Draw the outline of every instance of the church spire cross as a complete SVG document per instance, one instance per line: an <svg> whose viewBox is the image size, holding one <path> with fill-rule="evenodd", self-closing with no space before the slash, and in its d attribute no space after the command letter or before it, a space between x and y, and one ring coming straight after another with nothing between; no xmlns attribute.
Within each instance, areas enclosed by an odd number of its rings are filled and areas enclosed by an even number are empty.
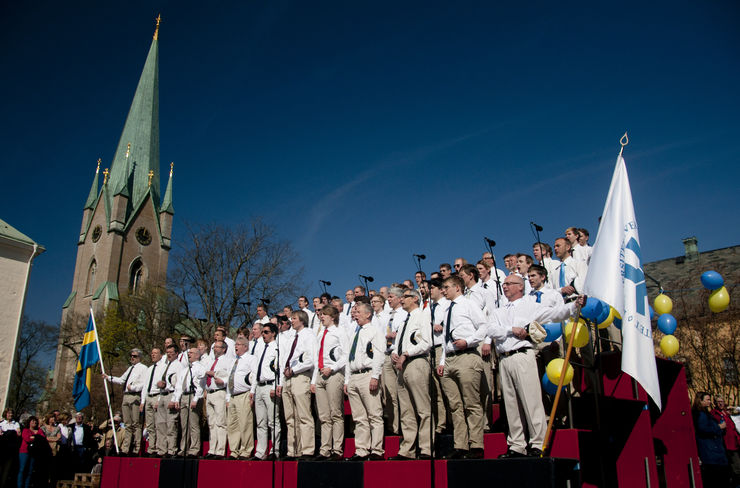
<svg viewBox="0 0 740 488"><path fill-rule="evenodd" d="M101 158L100 157L97 161L96 175L97 174L99 173L99 170L101 162Z"/></svg>
<svg viewBox="0 0 740 488"><path fill-rule="evenodd" d="M127 148L125 156L127 160L129 158L131 146L131 142L127 143Z"/></svg>
<svg viewBox="0 0 740 488"><path fill-rule="evenodd" d="M158 14L157 18L156 19L156 24L155 31L153 36L153 40L158 40L158 33L159 27L161 20L161 14Z"/></svg>
<svg viewBox="0 0 740 488"><path fill-rule="evenodd" d="M148 186L151 186L152 178L154 175L154 171L152 170L151 169L148 173Z"/></svg>
<svg viewBox="0 0 740 488"><path fill-rule="evenodd" d="M108 181L109 171L109 170L107 167L103 172L104 176L104 180L103 185L106 185Z"/></svg>
<svg viewBox="0 0 740 488"><path fill-rule="evenodd" d="M171 178L173 175L174 162L171 162L170 164L170 168L169 177Z"/></svg>

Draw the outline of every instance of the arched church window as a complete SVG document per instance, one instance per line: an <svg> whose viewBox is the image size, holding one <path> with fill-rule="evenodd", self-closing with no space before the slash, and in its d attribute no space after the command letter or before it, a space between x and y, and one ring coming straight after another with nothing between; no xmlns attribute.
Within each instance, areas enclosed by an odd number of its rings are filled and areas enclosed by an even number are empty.
<svg viewBox="0 0 740 488"><path fill-rule="evenodd" d="M144 268L143 264L139 258L132 265L131 267L129 283L129 291L132 293L137 293L144 281Z"/></svg>
<svg viewBox="0 0 740 488"><path fill-rule="evenodd" d="M91 295L95 290L95 277L97 265L95 259L93 259L89 267L87 277L87 281L85 289L85 295Z"/></svg>

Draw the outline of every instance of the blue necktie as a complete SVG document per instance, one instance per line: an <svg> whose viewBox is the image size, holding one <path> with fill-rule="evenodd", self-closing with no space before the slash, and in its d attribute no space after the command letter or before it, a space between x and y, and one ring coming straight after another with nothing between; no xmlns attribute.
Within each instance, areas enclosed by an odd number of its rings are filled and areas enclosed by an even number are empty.
<svg viewBox="0 0 740 488"><path fill-rule="evenodd" d="M566 263L562 262L560 267L559 278L560 286L561 288L566 286L565 283L565 264Z"/></svg>
<svg viewBox="0 0 740 488"><path fill-rule="evenodd" d="M543 293L541 291L537 291L535 292L536 298L536 303L541 303L541 298Z"/></svg>

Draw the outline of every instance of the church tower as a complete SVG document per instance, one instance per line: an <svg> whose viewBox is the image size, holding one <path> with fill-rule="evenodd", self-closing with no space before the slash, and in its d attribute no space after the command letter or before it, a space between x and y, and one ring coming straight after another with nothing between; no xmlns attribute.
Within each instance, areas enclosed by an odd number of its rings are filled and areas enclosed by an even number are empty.
<svg viewBox="0 0 740 488"><path fill-rule="evenodd" d="M172 163L164 198L160 198L159 119L158 88L158 33L160 17L158 17L154 36L110 168L103 171L102 186L99 181L100 163L99 159L90 191L83 208L82 224L79 236L76 263L71 292L62 308L62 327L55 365L55 387L71 382L76 366L76 357L68 346L81 340L91 307L98 318L111 301L118 301L121 295L134 292L145 283L164 285L171 242L172 223L174 212L172 202Z"/></svg>

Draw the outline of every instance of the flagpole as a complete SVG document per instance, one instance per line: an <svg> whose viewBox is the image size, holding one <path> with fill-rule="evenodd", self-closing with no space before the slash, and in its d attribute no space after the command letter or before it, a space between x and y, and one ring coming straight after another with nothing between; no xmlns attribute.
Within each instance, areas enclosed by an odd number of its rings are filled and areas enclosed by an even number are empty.
<svg viewBox="0 0 740 488"><path fill-rule="evenodd" d="M117 439L116 427L114 422L107 381L105 378L103 380L107 403L108 404L109 418L111 428L113 432L113 438L117 454L120 454L120 451ZM90 311L91 319L95 336L95 341L100 359L101 371L104 376L106 375L105 371L102 352L100 346L100 342L92 308L91 306Z"/></svg>

